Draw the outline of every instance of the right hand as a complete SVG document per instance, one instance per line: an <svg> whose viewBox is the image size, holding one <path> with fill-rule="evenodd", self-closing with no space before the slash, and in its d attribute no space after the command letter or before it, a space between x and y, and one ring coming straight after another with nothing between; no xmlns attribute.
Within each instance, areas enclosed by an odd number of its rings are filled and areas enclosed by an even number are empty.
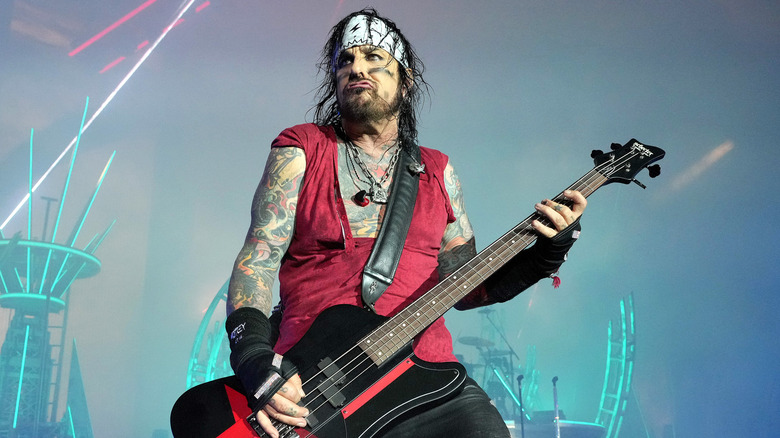
<svg viewBox="0 0 780 438"><path fill-rule="evenodd" d="M307 424L305 418L309 413L308 409L297 404L305 397L300 376L296 374L288 380L262 409L256 413L256 417L258 422L266 433L273 438L278 438L279 434L275 427L271 424L271 418L286 424L298 427L303 427Z"/></svg>

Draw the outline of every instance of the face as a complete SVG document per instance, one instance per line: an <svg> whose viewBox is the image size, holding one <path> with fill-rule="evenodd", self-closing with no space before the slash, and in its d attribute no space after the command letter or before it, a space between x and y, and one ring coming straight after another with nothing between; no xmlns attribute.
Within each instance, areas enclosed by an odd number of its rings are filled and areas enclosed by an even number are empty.
<svg viewBox="0 0 780 438"><path fill-rule="evenodd" d="M402 98L402 93L400 85L400 65L386 50L370 45L363 45L349 48L341 52L337 60L336 70L337 96L342 116L351 120L372 122L391 118L397 114Z"/></svg>

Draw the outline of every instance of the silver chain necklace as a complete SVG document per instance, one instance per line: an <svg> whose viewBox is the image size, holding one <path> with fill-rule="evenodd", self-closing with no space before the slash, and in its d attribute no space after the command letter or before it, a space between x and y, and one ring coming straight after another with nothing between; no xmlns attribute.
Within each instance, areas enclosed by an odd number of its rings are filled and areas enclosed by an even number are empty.
<svg viewBox="0 0 780 438"><path fill-rule="evenodd" d="M362 206L368 205L368 201L367 196L372 201L379 204L385 204L388 200L388 192L382 187L390 176L400 154L401 147L396 147L396 150L391 158L384 175L377 181L373 174L368 168L364 161L360 158L357 146L348 139L345 141L348 151L348 157L352 159L353 164L357 165L368 180L364 180L355 170L355 174L358 180L369 185L369 190L360 190L354 197L355 202Z"/></svg>

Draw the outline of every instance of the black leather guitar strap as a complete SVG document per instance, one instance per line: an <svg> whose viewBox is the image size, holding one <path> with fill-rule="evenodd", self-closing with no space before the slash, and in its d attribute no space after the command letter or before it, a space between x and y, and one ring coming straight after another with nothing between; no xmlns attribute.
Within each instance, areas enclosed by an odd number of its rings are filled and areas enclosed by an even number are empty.
<svg viewBox="0 0 780 438"><path fill-rule="evenodd" d="M408 232L412 218L418 190L420 175L423 170L419 148L415 145L412 152L402 151L393 176L392 190L389 197L384 219L368 262L363 272L362 285L362 298L365 305L375 313L374 305L393 280Z"/></svg>

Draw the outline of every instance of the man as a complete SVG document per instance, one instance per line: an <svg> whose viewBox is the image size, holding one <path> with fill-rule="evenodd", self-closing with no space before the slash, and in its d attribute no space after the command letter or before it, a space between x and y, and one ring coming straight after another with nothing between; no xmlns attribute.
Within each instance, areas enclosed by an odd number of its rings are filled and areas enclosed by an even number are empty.
<svg viewBox="0 0 780 438"><path fill-rule="evenodd" d="M361 277L386 211L388 194L393 190L393 172L402 154L413 154L417 149L416 112L426 87L422 63L396 25L370 8L349 15L333 28L319 64L324 76L315 113L316 124L299 125L284 131L274 140L264 173L253 200L251 224L245 242L235 262L227 303L228 319L226 324L231 342L231 365L247 391L247 399L264 431L273 437L279 436L270 419L296 426L305 426L308 409L297 404L304 396L297 368L282 356L302 338L316 317L325 309L338 304L364 306L361 296ZM381 315L393 315L477 254L472 229L466 214L458 176L445 154L419 146L420 161L415 168L421 175L412 221L393 282L375 304L374 310ZM535 245L521 253L456 305L461 310L506 301L527 287L557 271L578 232L578 222L587 202L579 192L570 192L571 207L546 200L535 206L541 218L532 224L541 237ZM419 412L396 419L378 434L383 437L509 437L508 429L485 393L469 378L454 398L432 404ZM440 318L414 338L414 355L430 362L455 361L450 334ZM269 323L272 282L279 271L281 307Z"/></svg>

